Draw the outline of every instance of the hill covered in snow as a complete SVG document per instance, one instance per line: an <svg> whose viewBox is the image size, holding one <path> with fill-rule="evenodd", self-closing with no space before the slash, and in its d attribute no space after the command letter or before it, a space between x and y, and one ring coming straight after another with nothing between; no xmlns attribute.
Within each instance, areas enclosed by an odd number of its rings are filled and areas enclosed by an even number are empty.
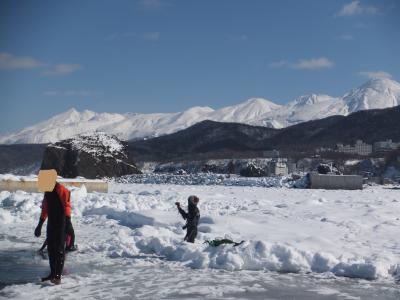
<svg viewBox="0 0 400 300"><path fill-rule="evenodd" d="M282 128L304 122L336 115L347 115L357 111L392 107L400 105L400 83L385 77L371 80L347 93L342 97L334 97L314 94L301 96L283 106L262 98L252 98L240 104L226 107L216 110L209 107L193 107L185 111L176 113L159 113L145 114L127 113L123 114L113 113L98 113L87 110L80 112L72 108L45 121L13 133L0 135L0 144L41 143L56 142L80 134L100 131L116 135L119 139L126 140L154 137L173 133L205 120L209 120L221 122L232 122L276 128Z"/></svg>

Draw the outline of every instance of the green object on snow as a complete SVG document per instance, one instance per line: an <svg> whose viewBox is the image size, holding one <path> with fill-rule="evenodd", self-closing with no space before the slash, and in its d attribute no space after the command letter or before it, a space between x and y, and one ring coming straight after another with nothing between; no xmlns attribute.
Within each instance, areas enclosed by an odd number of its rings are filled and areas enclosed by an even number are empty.
<svg viewBox="0 0 400 300"><path fill-rule="evenodd" d="M234 247L239 245L245 242L243 241L239 242L235 242L229 239L215 239L213 240L207 240L203 243L208 243L208 245L213 247L217 247L224 244L233 244Z"/></svg>

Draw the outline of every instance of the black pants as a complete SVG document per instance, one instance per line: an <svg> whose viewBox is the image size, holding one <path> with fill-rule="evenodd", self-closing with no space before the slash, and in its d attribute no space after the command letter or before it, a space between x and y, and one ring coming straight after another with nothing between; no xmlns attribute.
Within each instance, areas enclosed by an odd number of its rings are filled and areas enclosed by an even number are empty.
<svg viewBox="0 0 400 300"><path fill-rule="evenodd" d="M184 239L186 241L192 243L194 243L195 239L197 235L197 227L189 227L188 225L187 229L187 233Z"/></svg>
<svg viewBox="0 0 400 300"><path fill-rule="evenodd" d="M52 277L60 277L62 273L64 265L65 251L64 252L65 242L65 230L63 227L62 230L59 230L48 233L47 240L48 246L47 244L48 251L49 261L51 272Z"/></svg>

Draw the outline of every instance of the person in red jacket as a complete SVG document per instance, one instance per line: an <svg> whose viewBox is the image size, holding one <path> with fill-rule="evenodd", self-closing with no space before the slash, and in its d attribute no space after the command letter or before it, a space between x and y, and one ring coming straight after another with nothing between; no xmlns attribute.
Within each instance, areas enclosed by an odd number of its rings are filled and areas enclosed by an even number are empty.
<svg viewBox="0 0 400 300"><path fill-rule="evenodd" d="M50 280L54 284L61 284L61 275L63 270L65 253L65 239L66 229L71 223L71 216L70 193L64 186L56 182L54 189L50 192L45 192L41 208L42 208L40 219L34 233L37 238L41 235L41 228L47 217L48 218L47 227L47 244L50 268L50 274L46 277L42 278L42 281Z"/></svg>

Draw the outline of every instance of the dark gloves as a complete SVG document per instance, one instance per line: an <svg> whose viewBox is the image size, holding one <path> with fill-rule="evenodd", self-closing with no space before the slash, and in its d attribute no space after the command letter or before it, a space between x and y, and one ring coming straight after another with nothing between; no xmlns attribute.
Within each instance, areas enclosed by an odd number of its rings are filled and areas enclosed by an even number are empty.
<svg viewBox="0 0 400 300"><path fill-rule="evenodd" d="M175 205L178 207L180 207L180 202L175 202Z"/></svg>
<svg viewBox="0 0 400 300"><path fill-rule="evenodd" d="M43 224L45 220L41 219L40 219L38 224L36 228L35 229L34 234L36 237L40 237L41 233L41 229Z"/></svg>

